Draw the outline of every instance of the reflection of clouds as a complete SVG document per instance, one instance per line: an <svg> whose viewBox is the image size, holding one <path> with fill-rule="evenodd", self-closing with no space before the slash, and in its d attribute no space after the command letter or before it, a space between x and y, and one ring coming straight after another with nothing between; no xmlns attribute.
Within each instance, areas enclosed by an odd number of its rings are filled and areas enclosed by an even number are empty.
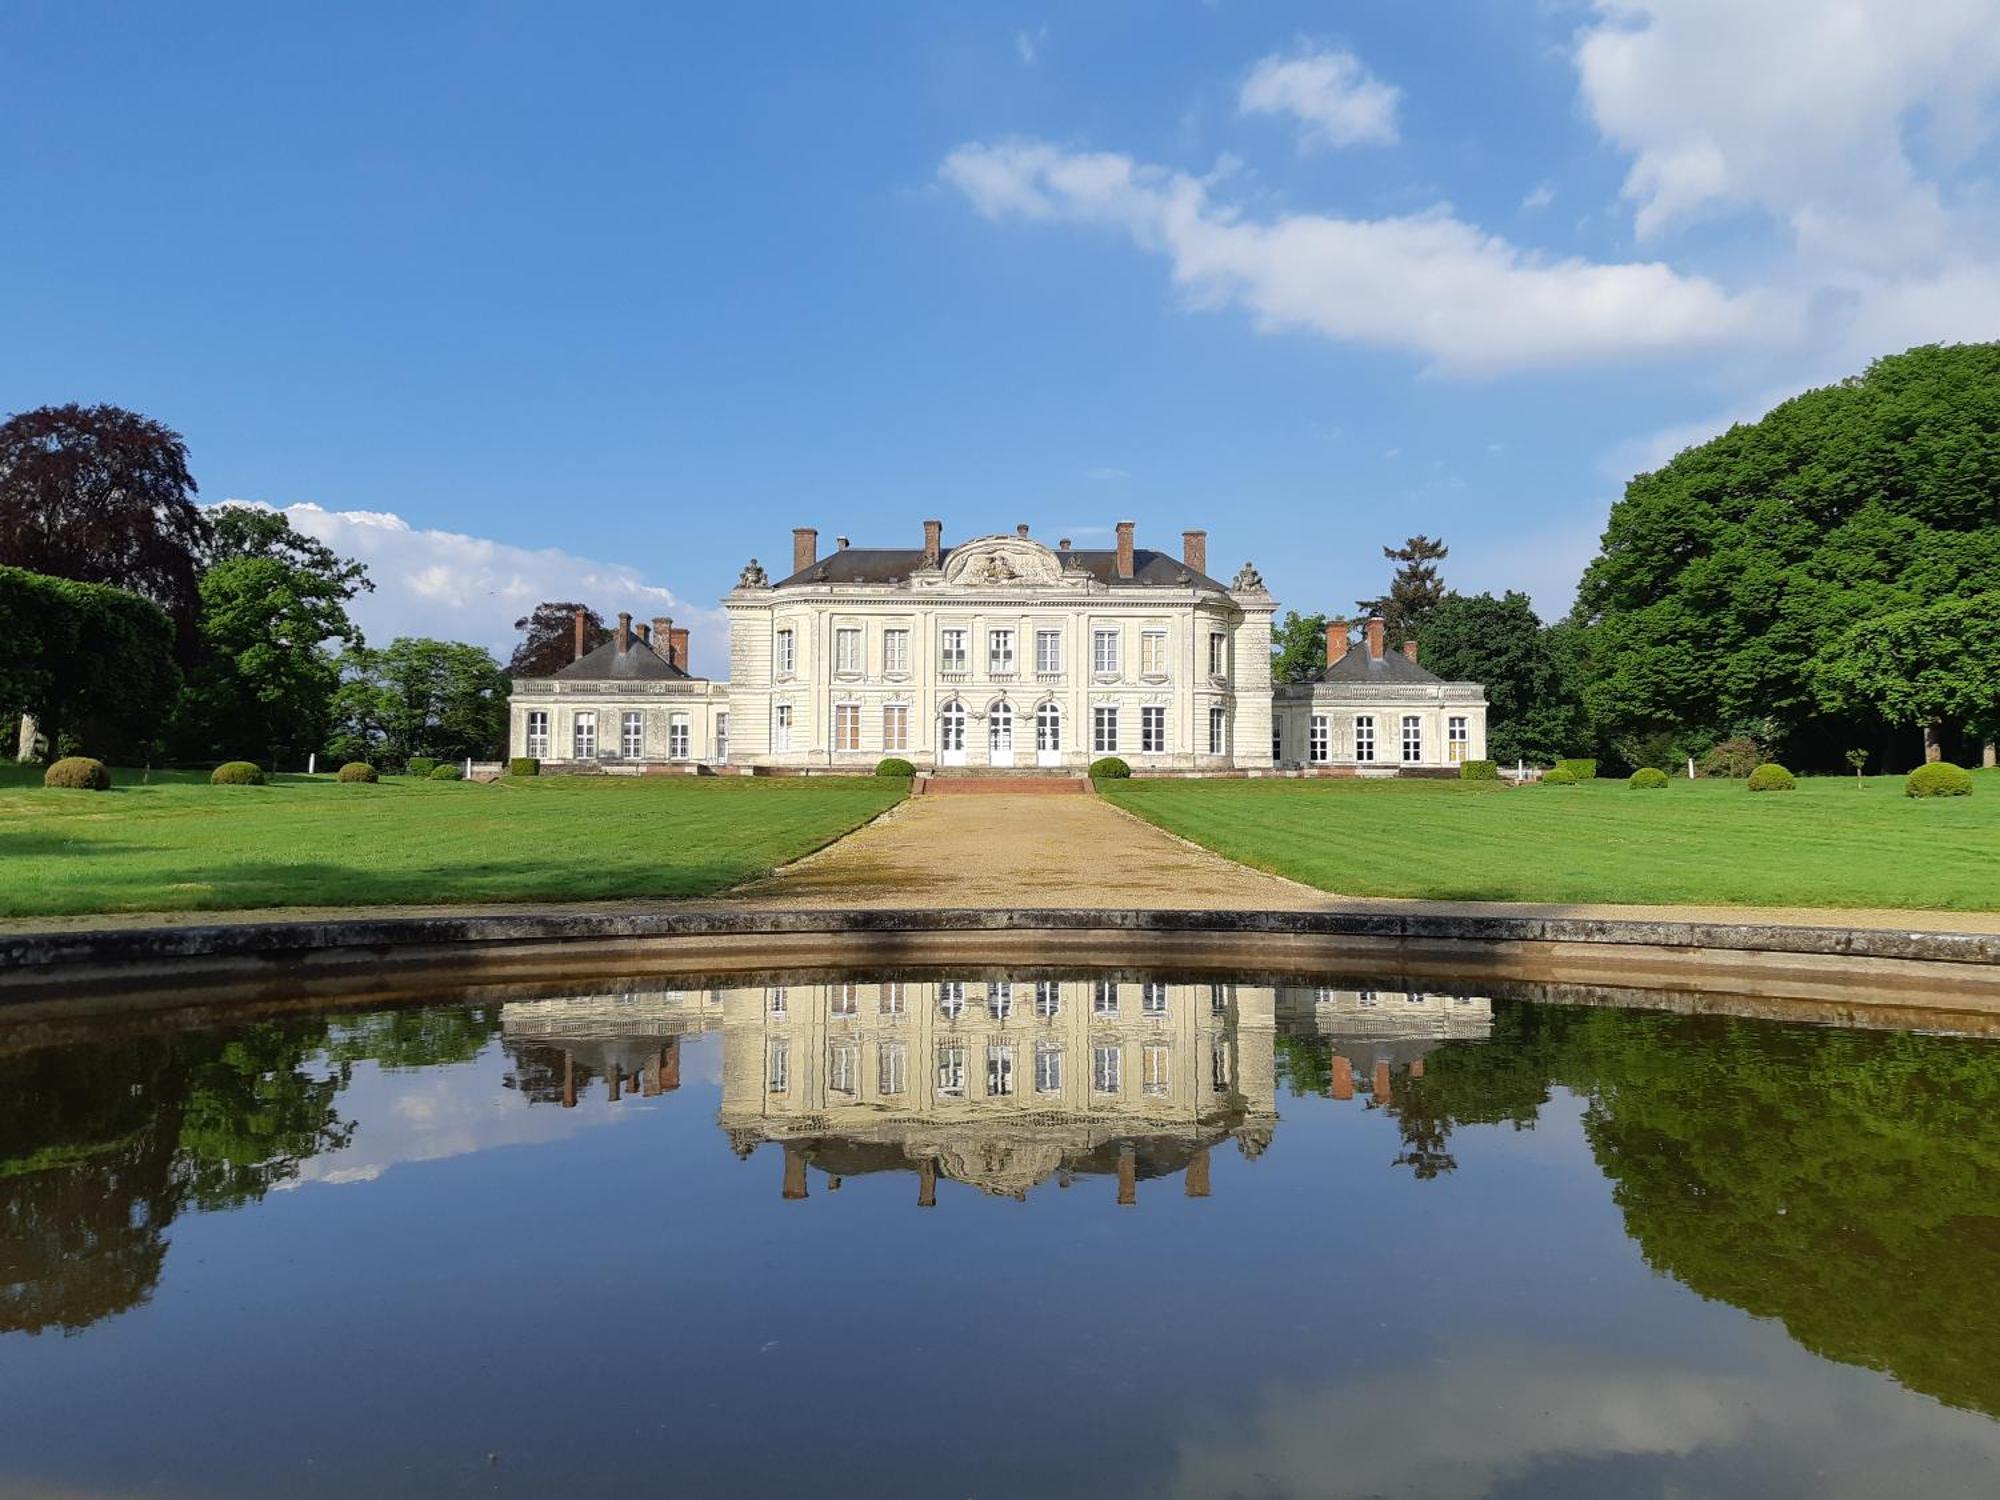
<svg viewBox="0 0 2000 1500"><path fill-rule="evenodd" d="M617 1107L564 1109L532 1106L518 1091L504 1087L498 1062L490 1056L471 1064L387 1075L373 1064L358 1064L337 1108L357 1125L350 1145L301 1162L297 1183L345 1184L373 1180L395 1165L448 1158L511 1145L536 1144L570 1137L586 1129L638 1116L650 1107L639 1099L622 1100Z"/></svg>
<svg viewBox="0 0 2000 1500"><path fill-rule="evenodd" d="M1690 1469L1705 1476L1702 1493L1759 1495L1773 1472L1814 1475L1815 1494L1860 1500L1917 1486L1922 1493L1987 1493L2000 1455L2000 1424L1891 1387L1884 1376L1820 1361L1771 1328L1752 1338L1741 1368L1725 1374L1608 1359L1552 1346L1481 1347L1456 1355L1444 1350L1424 1368L1368 1371L1337 1385L1271 1395L1242 1437L1184 1444L1171 1494L1184 1497L1308 1495L1319 1497L1425 1496L1432 1500L1477 1500L1542 1469L1616 1463L1622 1492L1650 1469L1673 1494L1673 1471Z"/></svg>

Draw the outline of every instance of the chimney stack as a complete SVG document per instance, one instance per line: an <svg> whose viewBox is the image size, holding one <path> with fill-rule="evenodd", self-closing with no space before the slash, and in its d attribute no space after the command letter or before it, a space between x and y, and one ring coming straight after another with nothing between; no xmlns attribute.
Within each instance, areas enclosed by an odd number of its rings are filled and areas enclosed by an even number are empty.
<svg viewBox="0 0 2000 1500"><path fill-rule="evenodd" d="M817 551L817 529L808 527L801 527L793 529L793 573L803 572L812 566L816 559Z"/></svg>
<svg viewBox="0 0 2000 1500"><path fill-rule="evenodd" d="M672 635L673 623L671 617L653 617L650 642L655 653L663 660L672 663Z"/></svg>
<svg viewBox="0 0 2000 1500"><path fill-rule="evenodd" d="M586 610L579 606L574 612L573 623L574 645L574 660L580 661L586 653L587 629L587 619Z"/></svg>
<svg viewBox="0 0 2000 1500"><path fill-rule="evenodd" d="M1326 666L1331 667L1343 660L1350 648L1349 625L1345 620L1330 620L1325 629L1326 648Z"/></svg>
<svg viewBox="0 0 2000 1500"><path fill-rule="evenodd" d="M1183 532L1183 554L1185 566L1198 573L1206 573L1206 530L1188 530Z"/></svg>
<svg viewBox="0 0 2000 1500"><path fill-rule="evenodd" d="M1380 616L1371 616L1366 623L1366 636L1370 658L1375 661L1383 660L1385 652L1385 623Z"/></svg>
<svg viewBox="0 0 2000 1500"><path fill-rule="evenodd" d="M1405 640L1402 644L1402 652L1405 658L1412 664L1417 664L1419 657L1419 646L1416 638L1412 637Z"/></svg>
<svg viewBox="0 0 2000 1500"><path fill-rule="evenodd" d="M621 611L618 616L617 645L618 655L626 654L630 649L632 638L632 617L630 612Z"/></svg>
<svg viewBox="0 0 2000 1500"><path fill-rule="evenodd" d="M633 628L641 643L650 648L652 643L651 626L643 621L635 624Z"/></svg>
<svg viewBox="0 0 2000 1500"><path fill-rule="evenodd" d="M940 520L933 519L923 522L924 541L923 561L926 566L936 567L941 559L942 543L941 545L942 525Z"/></svg>
<svg viewBox="0 0 2000 1500"><path fill-rule="evenodd" d="M1027 523L1019 523L1016 528L1016 534L1019 539L1026 539L1029 537L1030 529Z"/></svg>
<svg viewBox="0 0 2000 1500"><path fill-rule="evenodd" d="M690 672L689 657L689 629L684 627L675 627L669 633L668 659L669 663L684 672Z"/></svg>
<svg viewBox="0 0 2000 1500"><path fill-rule="evenodd" d="M1116 526L1117 543L1116 562L1116 576L1124 581L1134 578L1134 522L1127 520L1118 522Z"/></svg>

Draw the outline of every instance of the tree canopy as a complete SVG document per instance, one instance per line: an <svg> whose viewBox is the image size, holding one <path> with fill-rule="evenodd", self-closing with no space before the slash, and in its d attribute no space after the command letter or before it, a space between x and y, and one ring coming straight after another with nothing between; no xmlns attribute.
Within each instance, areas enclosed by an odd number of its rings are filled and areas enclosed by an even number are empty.
<svg viewBox="0 0 2000 1500"><path fill-rule="evenodd" d="M171 708L182 679L173 659L174 629L160 607L127 591L0 566L0 721L10 727L20 714L33 715L55 754L86 753L108 760L127 760L149 753Z"/></svg>
<svg viewBox="0 0 2000 1500"><path fill-rule="evenodd" d="M1273 681L1280 683L1296 683L1314 680L1325 664L1325 633L1330 620L1325 614L1302 615L1296 611L1288 611L1273 629Z"/></svg>
<svg viewBox="0 0 2000 1500"><path fill-rule="evenodd" d="M1430 612L1420 643L1423 666L1447 680L1480 682L1486 689L1489 704L1487 735L1489 756L1500 761L1549 761L1584 751L1586 739L1568 679L1561 628L1544 627L1527 595L1511 591L1502 596L1449 594Z"/></svg>
<svg viewBox="0 0 2000 1500"><path fill-rule="evenodd" d="M575 659L574 617L582 609L585 619L585 652L591 651L611 638L611 632L596 611L574 602L545 602L539 603L530 615L516 620L514 627L522 636L505 668L511 678L546 678Z"/></svg>
<svg viewBox="0 0 2000 1500"><path fill-rule="evenodd" d="M509 680L486 650L474 645L400 636L385 649L356 648L343 654L339 662L342 680L334 700L334 725L331 748L336 756L397 765L416 755L449 760L496 757L504 746Z"/></svg>

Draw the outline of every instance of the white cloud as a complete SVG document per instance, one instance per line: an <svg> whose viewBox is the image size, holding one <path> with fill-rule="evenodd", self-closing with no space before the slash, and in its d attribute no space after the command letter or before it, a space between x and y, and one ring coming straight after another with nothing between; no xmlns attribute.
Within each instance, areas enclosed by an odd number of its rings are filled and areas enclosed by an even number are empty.
<svg viewBox="0 0 2000 1500"><path fill-rule="evenodd" d="M726 671L726 618L721 610L694 606L671 589L644 581L642 570L630 564L598 561L553 548L534 549L448 531L415 527L395 513L357 510L333 511L308 502L279 507L295 529L364 564L376 589L353 600L349 611L371 644L383 645L398 635L421 635L486 645L504 662L517 639L512 623L544 600L578 600L609 616L626 608L642 619L668 614L694 632L690 650L697 670Z"/></svg>
<svg viewBox="0 0 2000 1500"><path fill-rule="evenodd" d="M1257 61L1239 92L1239 109L1244 114L1290 115L1304 127L1299 144L1338 147L1361 144L1393 144L1399 139L1396 117L1401 91L1375 77L1353 52L1340 48L1303 48L1290 55L1273 54Z"/></svg>
<svg viewBox="0 0 2000 1500"><path fill-rule="evenodd" d="M1556 196L1556 188L1550 183L1545 181L1540 183L1523 198L1521 206L1524 210L1537 211L1545 208L1552 204Z"/></svg>
<svg viewBox="0 0 2000 1500"><path fill-rule="evenodd" d="M1041 45L1046 41L1049 29L1046 23L1031 32L1025 29L1015 32L1015 45L1018 57L1023 65L1032 66L1038 61Z"/></svg>

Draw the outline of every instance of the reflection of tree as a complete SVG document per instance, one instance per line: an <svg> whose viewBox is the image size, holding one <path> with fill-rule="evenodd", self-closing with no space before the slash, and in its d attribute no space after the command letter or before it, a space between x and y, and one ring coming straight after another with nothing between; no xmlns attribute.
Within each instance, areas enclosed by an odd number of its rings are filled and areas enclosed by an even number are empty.
<svg viewBox="0 0 2000 1500"><path fill-rule="evenodd" d="M328 1045L328 1056L339 1062L372 1061L381 1067L413 1069L468 1062L474 1059L500 1030L498 1007L429 1007L377 1012L340 1022Z"/></svg>

